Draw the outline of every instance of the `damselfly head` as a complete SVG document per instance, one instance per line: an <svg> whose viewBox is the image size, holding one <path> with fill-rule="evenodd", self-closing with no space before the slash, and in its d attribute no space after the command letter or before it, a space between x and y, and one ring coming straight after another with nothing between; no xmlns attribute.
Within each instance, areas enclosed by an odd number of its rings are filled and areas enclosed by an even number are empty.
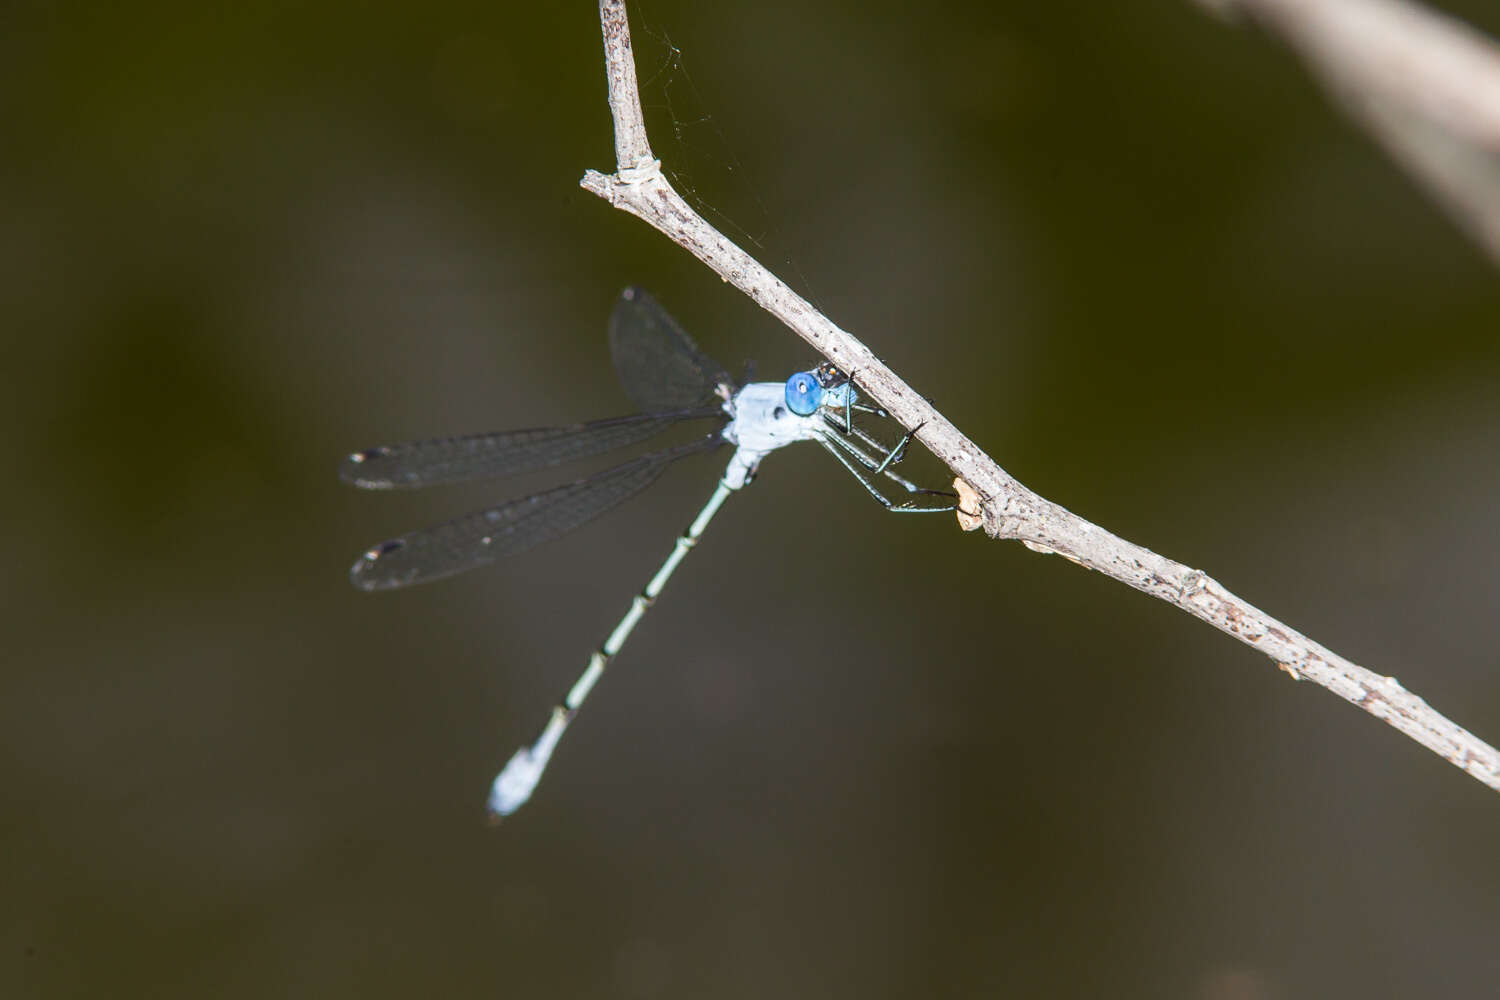
<svg viewBox="0 0 1500 1000"><path fill-rule="evenodd" d="M796 373L787 380L785 387L785 399L788 409L800 416L809 416L817 411L822 404L825 391L815 370Z"/></svg>
<svg viewBox="0 0 1500 1000"><path fill-rule="evenodd" d="M850 382L850 377L842 372L838 367L831 362L825 361L814 369L813 373L823 388L828 389L835 388Z"/></svg>

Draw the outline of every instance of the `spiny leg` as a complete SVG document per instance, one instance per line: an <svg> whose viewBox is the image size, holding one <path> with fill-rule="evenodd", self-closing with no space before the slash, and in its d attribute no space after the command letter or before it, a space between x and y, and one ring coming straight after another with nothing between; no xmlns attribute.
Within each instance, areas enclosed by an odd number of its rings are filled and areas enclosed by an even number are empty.
<svg viewBox="0 0 1500 1000"><path fill-rule="evenodd" d="M869 481L862 472L857 469L842 452L829 442L838 439L820 437L817 442L842 465L850 474L854 476L876 501L888 508L892 507L892 502L881 494Z"/></svg>
<svg viewBox="0 0 1500 1000"><path fill-rule="evenodd" d="M859 429L853 424L853 413L860 413L869 414L879 418L889 418L889 414L882 408L859 403L847 398L843 410L843 420L842 425L830 421L837 430L846 435L859 433Z"/></svg>
<svg viewBox="0 0 1500 1000"><path fill-rule="evenodd" d="M887 450L885 446L861 430L856 427L855 434L877 451L883 453L879 457L868 453L848 438L838 435L823 435L823 437L841 450L873 475L883 474L893 476L888 470L894 450Z"/></svg>
<svg viewBox="0 0 1500 1000"><path fill-rule="evenodd" d="M909 492L917 493L922 492L922 488L902 477L888 467L881 471L885 476L900 485ZM860 427L856 426L853 433L865 444L878 452L887 451L886 446ZM897 457L887 465L892 465L900 461L904 455Z"/></svg>
<svg viewBox="0 0 1500 1000"><path fill-rule="evenodd" d="M884 474L890 466L898 462L903 458L906 447L923 425L907 430L894 447L888 451L877 468L872 471L877 474Z"/></svg>
<svg viewBox="0 0 1500 1000"><path fill-rule="evenodd" d="M846 437L856 437L882 456L878 458L868 455L848 441L840 441L867 469L876 474L884 474L911 489L909 482L887 471L889 466L901 461L908 444L920 427L904 433L894 447L888 448L862 428L849 423L846 429L825 415L825 422ZM882 410L879 415L888 419L889 415Z"/></svg>
<svg viewBox="0 0 1500 1000"><path fill-rule="evenodd" d="M691 524L675 542L673 549L654 576L633 600L629 609L604 642L592 655L585 669L560 703L554 707L546 727L533 745L518 750L493 782L487 807L494 822L513 813L528 800L540 780L552 753L566 729L611 660L619 651L636 625L655 601L676 568L695 545L710 521L733 490L722 479L713 495Z"/></svg>
<svg viewBox="0 0 1500 1000"><path fill-rule="evenodd" d="M846 400L844 409L842 426L834 424L835 428L845 435L862 435L861 430L854 424L853 417L854 413L868 414L880 419L889 419L889 414L882 408L850 400Z"/></svg>
<svg viewBox="0 0 1500 1000"><path fill-rule="evenodd" d="M882 474L903 487L907 492L915 494L946 497L956 500L956 494L947 491L927 489L916 485L891 471L888 466L900 460L902 450L916 431L907 433L903 439L881 459L868 454L848 440L835 435L827 435L826 440L857 461L870 475ZM884 445L858 428L855 433L877 450L884 450ZM937 510L941 508L916 508L902 504L902 509L917 510Z"/></svg>
<svg viewBox="0 0 1500 1000"><path fill-rule="evenodd" d="M866 490L874 499L890 512L907 512L918 513L951 511L956 509L957 503L935 507L916 506L914 500L897 505L887 498L875 487L863 462L857 464L845 455L845 450L853 451L852 446L836 435L819 436L818 441ZM956 499L954 494L933 490L918 489L914 491L927 495L944 496Z"/></svg>

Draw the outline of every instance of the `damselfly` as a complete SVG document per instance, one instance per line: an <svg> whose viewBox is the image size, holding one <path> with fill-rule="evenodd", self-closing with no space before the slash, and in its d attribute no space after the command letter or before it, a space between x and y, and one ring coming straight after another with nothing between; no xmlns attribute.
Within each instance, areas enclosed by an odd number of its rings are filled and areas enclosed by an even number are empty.
<svg viewBox="0 0 1500 1000"><path fill-rule="evenodd" d="M854 419L856 414L886 419L885 411L859 401L852 380L828 362L780 382L735 383L648 294L634 287L623 292L612 312L608 335L616 373L639 414L565 426L436 439L354 453L340 466L341 479L363 489L405 489L524 473L639 443L669 427L690 420L717 420L712 432L697 440L637 457L592 476L389 540L368 550L350 570L353 585L367 591L393 589L449 576L531 548L575 529L649 486L676 460L729 444L736 447L717 488L550 716L538 740L516 752L493 782L487 805L493 818L510 815L529 799L563 733L610 662L729 495L749 484L767 454L795 441L815 441L838 460L874 499L893 512L951 512L954 503L928 504L915 497L953 498L953 494L919 487L893 472L914 432L907 432L888 450ZM913 497L898 505L877 488L883 479L897 485Z"/></svg>

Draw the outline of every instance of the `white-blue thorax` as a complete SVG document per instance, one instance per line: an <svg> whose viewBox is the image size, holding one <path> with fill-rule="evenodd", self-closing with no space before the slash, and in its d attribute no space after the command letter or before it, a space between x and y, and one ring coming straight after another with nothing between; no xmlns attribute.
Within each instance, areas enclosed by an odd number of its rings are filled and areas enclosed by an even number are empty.
<svg viewBox="0 0 1500 1000"><path fill-rule="evenodd" d="M751 480L760 461L772 451L797 441L816 440L833 431L827 415L836 410L840 415L855 399L852 383L847 382L831 387L826 385L818 370L796 373L784 383L762 382L747 384L723 405L731 419L722 432L725 440L737 447L723 478L724 484L731 489L739 489Z"/></svg>

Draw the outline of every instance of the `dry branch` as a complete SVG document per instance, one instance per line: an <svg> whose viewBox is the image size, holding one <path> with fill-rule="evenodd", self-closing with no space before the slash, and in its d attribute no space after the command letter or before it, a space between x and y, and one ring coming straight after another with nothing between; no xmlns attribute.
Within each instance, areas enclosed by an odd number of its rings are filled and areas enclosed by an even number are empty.
<svg viewBox="0 0 1500 1000"><path fill-rule="evenodd" d="M1199 0L1217 11L1244 15L1293 47L1354 121L1360 122L1491 258L1500 266L1500 46L1465 24L1415 4L1392 0Z"/></svg>
<svg viewBox="0 0 1500 1000"><path fill-rule="evenodd" d="M609 175L589 170L581 186L657 228L790 327L820 354L854 376L860 388L907 428L920 427L917 438L966 483L959 523L983 527L992 538L1020 540L1034 551L1057 554L1176 606L1264 653L1294 678L1311 680L1391 725L1492 788L1500 790L1500 753L1442 716L1392 678L1373 673L1328 650L1229 592L1206 574L1124 540L1032 492L1009 475L853 336L838 327L751 257L707 223L670 187L649 147L640 104L624 0L600 0L611 110L616 126L617 173Z"/></svg>

